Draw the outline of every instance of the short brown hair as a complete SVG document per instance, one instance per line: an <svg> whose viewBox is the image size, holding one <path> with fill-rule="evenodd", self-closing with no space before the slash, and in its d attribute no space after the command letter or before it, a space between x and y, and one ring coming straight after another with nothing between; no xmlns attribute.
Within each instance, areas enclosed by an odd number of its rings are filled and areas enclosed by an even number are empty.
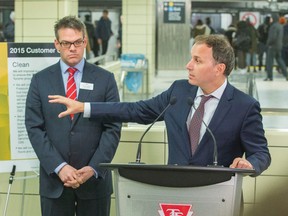
<svg viewBox="0 0 288 216"><path fill-rule="evenodd" d="M86 29L85 25L80 19L75 16L66 16L56 22L54 26L54 30L55 36L57 40L59 39L58 30L62 28L68 28L75 29L79 31L82 31L83 35L83 39L85 37L85 33Z"/></svg>
<svg viewBox="0 0 288 216"><path fill-rule="evenodd" d="M229 76L234 67L235 63L235 58L234 51L232 47L226 37L223 35L211 34L213 35L200 35L195 38L195 40L194 44L206 44L207 46L212 48L212 55L214 59L217 63L221 63L225 64L226 67L224 72L225 76Z"/></svg>

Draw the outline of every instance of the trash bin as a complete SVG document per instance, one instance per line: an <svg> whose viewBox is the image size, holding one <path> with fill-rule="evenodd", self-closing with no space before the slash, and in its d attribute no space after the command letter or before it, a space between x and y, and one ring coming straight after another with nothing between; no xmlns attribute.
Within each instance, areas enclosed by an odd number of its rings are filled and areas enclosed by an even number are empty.
<svg viewBox="0 0 288 216"><path fill-rule="evenodd" d="M134 93L138 92L141 86L143 86L143 81L144 73L147 69L147 61L144 55L142 54L122 54L121 57L121 69L125 74L124 80L124 84L129 91Z"/></svg>

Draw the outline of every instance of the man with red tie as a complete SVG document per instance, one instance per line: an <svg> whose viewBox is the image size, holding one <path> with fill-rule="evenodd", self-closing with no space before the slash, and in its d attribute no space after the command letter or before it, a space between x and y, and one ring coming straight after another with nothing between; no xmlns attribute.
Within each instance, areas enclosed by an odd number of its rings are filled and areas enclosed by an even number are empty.
<svg viewBox="0 0 288 216"><path fill-rule="evenodd" d="M55 105L48 103L47 97L51 94L58 94L76 101L84 101L115 102L120 101L117 86L113 74L93 64L89 64L83 57L87 41L85 33L85 25L77 18L73 16L67 16L57 21L54 28L56 38L54 44L59 53L61 58L59 62L33 75L27 97L25 120L26 127L30 141L40 162L40 191L42 216L86 216L90 215L97 216L110 216L110 200L112 192L112 180L110 171L99 167L99 163L106 163L112 160L118 145L120 137L121 124L95 121L82 117L82 114L73 114L61 119L57 118L58 113L66 108L62 105Z"/></svg>

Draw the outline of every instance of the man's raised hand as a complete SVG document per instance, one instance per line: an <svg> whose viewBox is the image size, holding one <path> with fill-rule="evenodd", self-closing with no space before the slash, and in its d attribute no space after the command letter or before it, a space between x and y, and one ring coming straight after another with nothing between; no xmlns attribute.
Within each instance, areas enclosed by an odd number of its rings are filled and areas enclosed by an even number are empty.
<svg viewBox="0 0 288 216"><path fill-rule="evenodd" d="M75 114L77 113L84 112L84 103L74 100L68 98L63 96L57 95L48 95L49 101L49 103L56 103L65 105L67 109L66 111L60 113L58 116L60 118L64 117L71 114Z"/></svg>

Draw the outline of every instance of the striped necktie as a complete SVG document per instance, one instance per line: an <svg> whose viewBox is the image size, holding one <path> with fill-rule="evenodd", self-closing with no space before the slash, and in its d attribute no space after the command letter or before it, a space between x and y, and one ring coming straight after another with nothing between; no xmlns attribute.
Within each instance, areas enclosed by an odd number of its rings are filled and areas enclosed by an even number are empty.
<svg viewBox="0 0 288 216"><path fill-rule="evenodd" d="M200 131L203 119L204 113L204 106L207 101L214 96L210 95L211 96L205 96L203 95L201 99L200 105L198 107L195 111L190 123L189 128L190 143L191 145L192 155L194 154L198 146L200 138Z"/></svg>
<svg viewBox="0 0 288 216"><path fill-rule="evenodd" d="M75 81L74 76L74 75L77 70L78 69L74 68L71 67L66 70L69 72L68 82L67 80L67 86L66 97L72 99L72 100L76 100L77 98L77 90ZM74 115L72 113L70 116L73 121L73 119Z"/></svg>

